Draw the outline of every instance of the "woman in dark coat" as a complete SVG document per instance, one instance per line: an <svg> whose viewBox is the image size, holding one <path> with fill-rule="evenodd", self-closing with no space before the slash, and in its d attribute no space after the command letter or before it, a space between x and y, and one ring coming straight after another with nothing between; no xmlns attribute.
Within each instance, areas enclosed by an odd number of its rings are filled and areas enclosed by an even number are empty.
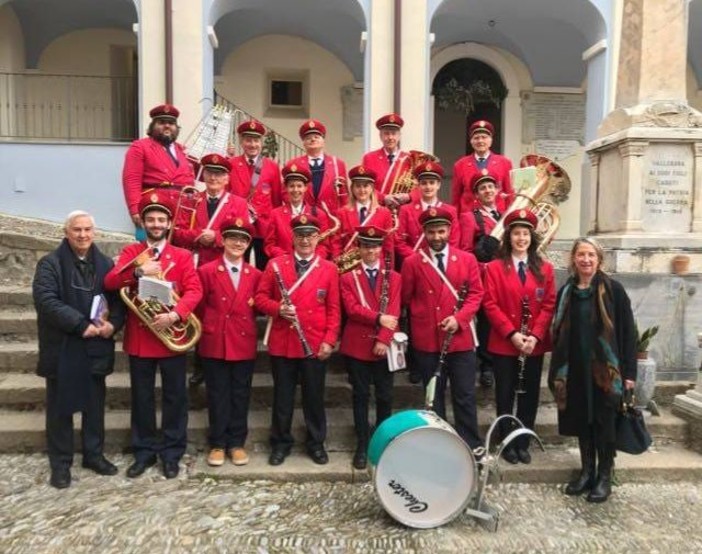
<svg viewBox="0 0 702 554"><path fill-rule="evenodd" d="M636 333L630 301L622 285L605 274L602 269L603 251L599 244L590 238L580 238L575 241L571 251L571 277L559 291L552 332L554 346L549 375L549 386L556 399L558 407L559 431L561 435L578 437L582 468L580 475L564 488L567 495L578 495L588 492L587 501L592 502L605 502L611 493L611 479L615 449L615 422L623 390L634 388L636 376Z"/></svg>

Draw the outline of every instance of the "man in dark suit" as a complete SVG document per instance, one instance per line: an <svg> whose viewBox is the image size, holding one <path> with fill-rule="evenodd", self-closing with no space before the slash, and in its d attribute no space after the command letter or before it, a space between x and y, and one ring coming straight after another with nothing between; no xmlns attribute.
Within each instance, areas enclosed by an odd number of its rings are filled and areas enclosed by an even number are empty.
<svg viewBox="0 0 702 554"><path fill-rule="evenodd" d="M94 220L87 212L75 211L68 215L65 225L65 238L57 249L43 257L37 265L33 283L33 296L37 316L39 347L38 375L46 378L46 433L51 472L50 484L57 488L67 488L71 482L70 468L73 460L73 413L82 412L82 436L83 466L101 475L114 475L119 470L103 456L104 431L105 376L113 371L114 359L114 334L124 324L125 310L117 294L103 292L103 279L114 263L93 244L95 228Z"/></svg>

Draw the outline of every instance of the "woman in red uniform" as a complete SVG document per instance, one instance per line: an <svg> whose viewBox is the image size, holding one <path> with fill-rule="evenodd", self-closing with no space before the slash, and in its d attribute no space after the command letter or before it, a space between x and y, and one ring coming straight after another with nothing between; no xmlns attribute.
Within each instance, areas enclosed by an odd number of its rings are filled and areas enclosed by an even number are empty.
<svg viewBox="0 0 702 554"><path fill-rule="evenodd" d="M530 210L517 210L507 215L504 222L505 233L496 258L485 266L485 272L483 308L490 322L491 327L488 341L488 350L493 356L497 415L512 414L516 398L516 415L526 427L533 430L538 406L544 352L550 350L549 327L555 307L555 291L553 267L538 254L539 239L535 232L537 218ZM530 463L529 437L520 437L503 450L503 457L510 463ZM503 440L512 428L508 423L500 427Z"/></svg>
<svg viewBox="0 0 702 554"><path fill-rule="evenodd" d="M356 166L349 171L350 185L349 200L346 206L339 209L337 213L341 226L338 235L336 251L334 258L356 247L356 240L358 236L356 229L360 226L374 226L384 230L388 233L384 242L381 254L382 259L389 253L394 266L394 239L392 231L394 224L393 216L389 209L378 204L375 188L376 173L362 166Z"/></svg>

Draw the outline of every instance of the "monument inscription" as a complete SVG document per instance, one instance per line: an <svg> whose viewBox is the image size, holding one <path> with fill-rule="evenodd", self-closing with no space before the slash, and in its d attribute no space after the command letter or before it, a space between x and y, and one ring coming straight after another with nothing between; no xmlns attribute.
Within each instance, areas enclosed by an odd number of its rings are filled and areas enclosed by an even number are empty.
<svg viewBox="0 0 702 554"><path fill-rule="evenodd" d="M642 225L644 230L667 234L686 233L690 231L693 171L693 157L689 147L681 145L651 144L647 150L647 163L642 198Z"/></svg>

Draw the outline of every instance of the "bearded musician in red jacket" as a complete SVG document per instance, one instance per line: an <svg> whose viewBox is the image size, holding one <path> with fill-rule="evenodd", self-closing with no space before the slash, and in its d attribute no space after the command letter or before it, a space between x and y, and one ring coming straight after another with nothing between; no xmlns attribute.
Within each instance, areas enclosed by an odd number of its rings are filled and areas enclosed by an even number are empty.
<svg viewBox="0 0 702 554"><path fill-rule="evenodd" d="M357 242L361 258L360 266L342 275L340 283L342 301L347 320L341 339L340 352L345 355L353 394L354 425L357 437L357 445L352 464L357 469L365 469L367 462L367 452L370 430L368 419L369 395L371 383L375 388L376 410L376 427L392 414L392 398L393 374L388 370L387 352L398 324L400 313L400 295L401 279L399 274L393 271L389 255L382 261L382 247L388 231L373 225L357 227Z"/></svg>
<svg viewBox="0 0 702 554"><path fill-rule="evenodd" d="M123 349L129 356L131 391L132 446L135 460L126 472L129 478L139 477L161 457L165 478L175 478L179 471L179 461L185 452L187 440L188 403L186 384L186 353L170 350L140 319L134 311L128 310ZM158 331L165 331L186 320L201 300L202 288L189 251L173 246L166 241L175 208L165 194L153 192L141 199L140 212L147 238L145 242L130 244L123 249L115 266L106 276L104 284L106 290L117 290L128 286L130 296L138 296L139 281L147 277L169 282L176 301L171 309L153 316L152 327ZM155 375L158 366L161 371L162 395L162 439L158 441L156 425Z"/></svg>
<svg viewBox="0 0 702 554"><path fill-rule="evenodd" d="M306 449L311 459L318 464L328 464L328 456L324 446L326 435L326 416L324 402L325 377L327 361L338 338L340 325L340 304L337 266L315 254L320 227L316 217L302 214L291 221L294 237L294 252L270 260L261 280L255 299L258 310L273 318L267 343L271 361L274 384L274 398L272 418L270 465L281 465L294 445L291 430L295 393L298 381L301 385L303 409L307 431Z"/></svg>
<svg viewBox="0 0 702 554"><path fill-rule="evenodd" d="M251 246L255 254L256 267L262 270L266 265L268 258L265 254L263 244L267 232L271 212L276 207L280 206L282 201L282 190L280 169L275 161L262 155L263 137L266 133L266 128L259 121L252 120L241 123L237 128L239 139L239 144L243 151L241 155L230 158L231 169L230 176L230 192L244 199L252 208L256 216L255 234Z"/></svg>
<svg viewBox="0 0 702 554"><path fill-rule="evenodd" d="M421 373L425 388L437 369L443 344L447 333L454 333L445 357L445 366L436 383L434 408L439 417L446 418L444 394L446 389L446 382L450 380L456 431L473 450L483 446L478 432L475 390L476 357L475 353L476 339L473 324L473 319L480 306L483 295L483 289L478 264L473 255L449 245L450 228L454 223L452 213L442 207L425 210L420 217L426 238L425 245L402 264L402 298L409 311L410 332L414 361ZM459 295L464 285L467 291L462 307L456 312Z"/></svg>
<svg viewBox="0 0 702 554"><path fill-rule="evenodd" d="M139 205L143 194L147 194L156 189L167 195L171 203L176 206L182 186L193 186L195 179L193 169L181 145L176 142L179 132L177 119L181 112L172 104L163 104L153 108L149 113L152 120L147 131L148 137L134 141L126 152L123 169L122 182L125 199L130 216L138 230L143 227L139 211ZM143 230L137 234L142 235Z"/></svg>
<svg viewBox="0 0 702 554"><path fill-rule="evenodd" d="M226 220L221 230L224 248L223 256L201 267L198 271L203 288L203 297L198 310L202 323L202 336L197 348L204 368L209 420L208 442L210 449L207 460L209 466L222 466L227 456L235 466L248 464L249 457L244 447L248 431L247 419L252 381L257 351L257 332L254 296L262 273L244 261L244 254L252 239L255 228L242 217Z"/></svg>

